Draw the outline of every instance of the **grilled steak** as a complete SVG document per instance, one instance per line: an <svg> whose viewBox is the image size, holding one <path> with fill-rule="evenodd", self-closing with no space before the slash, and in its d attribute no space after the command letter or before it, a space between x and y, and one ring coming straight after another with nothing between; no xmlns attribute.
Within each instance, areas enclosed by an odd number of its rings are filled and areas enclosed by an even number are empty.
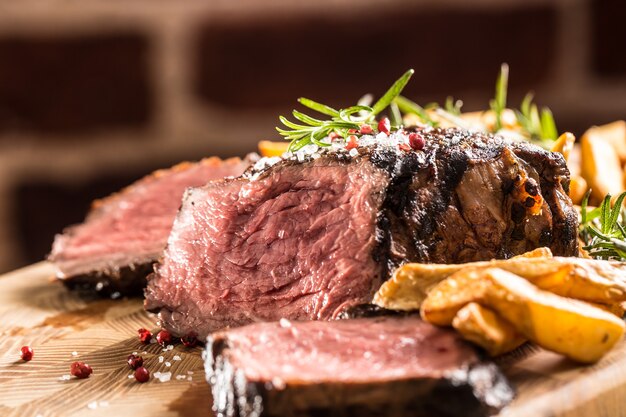
<svg viewBox="0 0 626 417"><path fill-rule="evenodd" d="M454 331L435 327L414 317L384 317L326 322L315 321L258 323L217 333L209 337L205 364L207 379L212 387L214 410L219 417L286 416L462 416L469 417L489 415L507 404L513 398L513 391L495 364L482 361L472 346L462 340Z"/></svg>
<svg viewBox="0 0 626 417"><path fill-rule="evenodd" d="M193 331L203 338L216 329L264 320L293 319L334 319L347 307L369 302L374 292L394 268L407 261L454 263L510 257L540 246L549 246L555 255L577 255L577 216L567 195L570 176L562 156L526 143L511 143L500 138L453 129L420 131L427 141L423 151L407 152L379 143L348 151L340 150L294 156L258 170L252 169L240 178L224 180L188 190L168 241L163 261L156 266L146 291L146 309L160 312L162 325L179 336Z"/></svg>
<svg viewBox="0 0 626 417"><path fill-rule="evenodd" d="M239 175L249 166L249 162L234 158L223 161L217 158L209 158L197 163L182 163L170 169L158 171L138 181L116 194L95 202L84 223L70 227L56 237L50 257L57 269L57 275L68 287L86 291L96 291L103 295L140 295L145 285L145 278L152 270L152 264L162 253L184 191L188 187L203 185L212 180Z"/></svg>

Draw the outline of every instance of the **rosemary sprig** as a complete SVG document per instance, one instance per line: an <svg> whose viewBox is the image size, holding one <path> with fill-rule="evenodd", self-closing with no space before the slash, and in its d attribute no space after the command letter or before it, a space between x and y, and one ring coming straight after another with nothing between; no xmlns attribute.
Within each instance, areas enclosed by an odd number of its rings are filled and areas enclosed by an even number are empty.
<svg viewBox="0 0 626 417"><path fill-rule="evenodd" d="M459 100L454 100L454 98L450 96L449 95L446 99L445 103L444 108L447 112L457 117L461 115L461 110L463 105L463 101Z"/></svg>
<svg viewBox="0 0 626 417"><path fill-rule="evenodd" d="M626 217L622 207L623 202L626 197L626 192L622 193L615 201L615 203L611 208L611 195L607 195L600 206L590 211L588 209L588 201L591 191L590 189L586 194L581 204L581 214L580 237L586 246L582 247L593 257L598 259L626 261Z"/></svg>
<svg viewBox="0 0 626 417"><path fill-rule="evenodd" d="M549 108L545 107L539 112L538 106L533 101L533 93L529 92L524 98L520 106L520 110L515 110L517 121L528 134L531 140L537 141L543 144L548 145L558 137L558 133L552 113Z"/></svg>
<svg viewBox="0 0 626 417"><path fill-rule="evenodd" d="M405 97L398 95L394 100L394 102L398 107L401 112L407 114L413 114L417 115L420 120L425 124L431 126L435 127L439 124L431 118L427 112L425 108L410 100Z"/></svg>
<svg viewBox="0 0 626 417"><path fill-rule="evenodd" d="M292 112L294 118L302 123L295 123L281 115L278 120L289 129L276 128L280 135L290 142L288 151L296 151L309 144L315 144L319 146L329 146L330 144L322 140L327 137L333 132L347 138L349 129L358 129L365 124L376 127L376 116L386 109L397 98L408 82L415 71L410 69L401 76L385 93L382 97L371 106L361 104L343 109L337 110L331 107L306 98L297 99L299 103L308 108L324 115L330 116L330 120L322 120L311 117L296 110Z"/></svg>
<svg viewBox="0 0 626 417"><path fill-rule="evenodd" d="M495 130L496 132L502 129L503 125L502 120L502 113L506 108L508 85L509 66L503 62L496 83L494 99L490 100L490 108L494 113L496 119L495 124Z"/></svg>
<svg viewBox="0 0 626 417"><path fill-rule="evenodd" d="M442 120L464 129L472 127L461 116L462 101L448 97L443 108L436 103L431 103L423 107L400 94L413 74L413 70L409 70L393 84L381 98L371 106L372 100L370 95L364 96L357 105L339 110L306 98L298 99L299 103L306 107L330 118L320 119L309 116L296 110L292 113L297 122L293 122L282 116L278 118L286 128L276 128L285 139L290 141L288 151L296 151L311 143L321 146L330 146L326 138L333 133L346 139L351 129L357 130L364 124L370 125L372 130L376 130L376 116L388 108L392 131L402 127L402 114L415 114L424 125L437 127ZM523 138L547 148L557 139L558 133L552 113L547 107L540 109L533 101L533 94L528 93L518 109L513 109L520 127L518 132ZM495 122L493 126L484 127L484 131L496 134L504 128L503 115L507 107L509 68L505 62L501 67L496 83L494 98L490 100L489 105L495 116Z"/></svg>

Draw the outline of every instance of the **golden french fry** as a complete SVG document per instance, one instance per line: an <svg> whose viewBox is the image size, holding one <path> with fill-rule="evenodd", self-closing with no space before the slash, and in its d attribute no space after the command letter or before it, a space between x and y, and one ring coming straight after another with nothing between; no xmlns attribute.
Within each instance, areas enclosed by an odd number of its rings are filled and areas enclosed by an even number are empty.
<svg viewBox="0 0 626 417"><path fill-rule="evenodd" d="M611 144L614 150L618 156L622 164L626 163L626 121L622 120L599 126L595 126L589 129L593 134L599 136L607 142Z"/></svg>
<svg viewBox="0 0 626 417"><path fill-rule="evenodd" d="M449 264L424 264L413 263L406 264L396 270L391 278L382 285L374 296L373 303L381 307L393 310L409 311L419 309L421 302L425 299L427 294L430 289L449 276L462 269L465 265Z"/></svg>
<svg viewBox="0 0 626 417"><path fill-rule="evenodd" d="M620 160L612 144L599 134L597 128L591 128L581 137L581 174L592 191L592 202L598 203L608 194L617 195L624 190L624 185L622 167Z"/></svg>
<svg viewBox="0 0 626 417"><path fill-rule="evenodd" d="M558 152L562 154L566 162L568 161L571 152L574 146L575 141L575 137L571 132L567 132L560 135L553 145L551 149L552 152Z"/></svg>
<svg viewBox="0 0 626 417"><path fill-rule="evenodd" d="M626 269L620 264L598 260L567 257L540 258L536 257L520 257L507 260L499 260L453 265L429 264L406 264L396 270L391 279L385 282L374 296L374 303L384 308L407 311L419 309L422 302L432 287L454 273L467 268L500 268L523 277L539 287L559 295L587 301L609 304L626 300Z"/></svg>
<svg viewBox="0 0 626 417"><path fill-rule="evenodd" d="M493 131L496 124L496 114L491 110L482 111L466 112L461 114L460 118L464 120L474 127L479 127L484 130ZM502 128L510 130L515 130L520 127L515 112L511 109L507 109L502 110L501 116Z"/></svg>
<svg viewBox="0 0 626 417"><path fill-rule="evenodd" d="M612 314L580 301L563 297L541 290L523 278L498 268L460 271L433 288L422 305L420 312L424 320L439 325L451 325L457 313L468 303L476 302L493 310L516 329L521 335L547 349L563 354L576 361L590 363L598 360L622 338L625 326L623 321Z"/></svg>
<svg viewBox="0 0 626 417"><path fill-rule="evenodd" d="M625 311L624 307L621 303L605 304L598 303L594 303L588 302L592 305L603 310L611 313L617 316L618 317L623 318L624 316Z"/></svg>
<svg viewBox="0 0 626 417"><path fill-rule="evenodd" d="M265 157L281 156L285 152L287 151L290 142L284 141L283 142L262 140L258 142L258 148L261 155Z"/></svg>
<svg viewBox="0 0 626 417"><path fill-rule="evenodd" d="M486 350L489 355L493 356L497 356L513 350L518 347L526 341L515 329L512 325L500 317L492 310L473 302L471 302L458 311L452 322L452 326L466 339L480 346Z"/></svg>
<svg viewBox="0 0 626 417"><path fill-rule="evenodd" d="M487 280L482 278L484 269L476 268L460 270L442 281L434 287L432 289L422 303L420 309L420 315L424 320L436 325L443 326L450 326L458 312L466 305L472 302L483 303L486 298L488 289L492 284Z"/></svg>
<svg viewBox="0 0 626 417"><path fill-rule="evenodd" d="M569 190L569 196L574 204L579 205L581 204L585 194L588 190L588 186L586 180L580 176L572 174L571 176Z"/></svg>
<svg viewBox="0 0 626 417"><path fill-rule="evenodd" d="M513 257L510 259L529 258L552 258L553 256L552 252L551 252L550 248L546 247L542 247L535 249L525 253Z"/></svg>

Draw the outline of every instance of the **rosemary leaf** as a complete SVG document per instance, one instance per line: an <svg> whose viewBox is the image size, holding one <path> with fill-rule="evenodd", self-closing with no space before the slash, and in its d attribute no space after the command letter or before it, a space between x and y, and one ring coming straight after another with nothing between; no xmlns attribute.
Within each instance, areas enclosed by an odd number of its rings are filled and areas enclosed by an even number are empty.
<svg viewBox="0 0 626 417"><path fill-rule="evenodd" d="M318 103L312 100L305 98L299 98L298 101L302 105L323 114L334 117L339 115L338 111L326 105Z"/></svg>
<svg viewBox="0 0 626 417"><path fill-rule="evenodd" d="M397 96L394 100L398 107L403 113L410 114L414 114L418 116L423 123L433 126L436 126L437 123L429 116L424 108L420 106L416 103L402 96Z"/></svg>
<svg viewBox="0 0 626 417"><path fill-rule="evenodd" d="M446 111L450 114L456 116L460 116L461 114L461 109L463 105L463 103L460 99L455 101L452 96L448 96L446 99L444 107L445 111Z"/></svg>
<svg viewBox="0 0 626 417"><path fill-rule="evenodd" d="M391 102L389 106L390 112L390 119L391 125L397 127L402 126L403 122L403 120L402 115L398 106L395 102Z"/></svg>
<svg viewBox="0 0 626 417"><path fill-rule="evenodd" d="M556 125L554 120L553 115L549 108L543 107L541 114L541 133L542 139L547 140L556 140L558 136Z"/></svg>
<svg viewBox="0 0 626 417"><path fill-rule="evenodd" d="M319 126L323 125L324 122L320 120L314 118L300 112L296 110L293 110L293 116L298 120L304 123L308 124L312 126Z"/></svg>
<svg viewBox="0 0 626 417"><path fill-rule="evenodd" d="M496 82L495 94L494 99L490 101L490 106L495 115L496 120L495 123L495 132L499 131L503 127L502 120L502 114L506 107L508 83L509 66L504 62L501 66L500 72Z"/></svg>
<svg viewBox="0 0 626 417"><path fill-rule="evenodd" d="M372 115L376 115L388 107L391 102L399 95L406 85L410 79L414 72L414 70L410 69L403 74L372 107Z"/></svg>

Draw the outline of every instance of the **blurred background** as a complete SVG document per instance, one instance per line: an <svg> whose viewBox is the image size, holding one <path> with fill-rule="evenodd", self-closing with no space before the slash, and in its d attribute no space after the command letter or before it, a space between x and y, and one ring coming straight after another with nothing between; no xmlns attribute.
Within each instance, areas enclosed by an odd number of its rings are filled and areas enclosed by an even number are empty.
<svg viewBox="0 0 626 417"><path fill-rule="evenodd" d="M510 63L509 102L517 107L526 91L535 90L537 102L552 108L560 131L569 130L578 135L589 126L626 118L626 0L328 0L302 1L274 0L202 1L130 0L121 2L101 0L0 0L0 273L42 259L48 253L54 234L70 223L82 221L92 199L104 196L158 168L211 155L241 155L255 150L258 139L276 139L277 114L290 112L300 95L338 106L354 104L365 92L379 95L407 68L417 70L405 93L419 103L443 102L449 94L464 101L466 110L486 109L501 62Z"/></svg>

